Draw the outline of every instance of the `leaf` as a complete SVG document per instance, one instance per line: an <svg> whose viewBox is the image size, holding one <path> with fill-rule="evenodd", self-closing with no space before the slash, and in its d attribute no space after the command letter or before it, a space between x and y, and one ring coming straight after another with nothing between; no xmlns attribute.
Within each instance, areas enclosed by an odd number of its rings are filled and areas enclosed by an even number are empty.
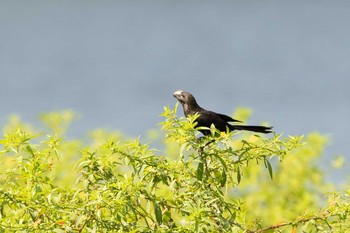
<svg viewBox="0 0 350 233"><path fill-rule="evenodd" d="M199 232L199 222L196 218L195 225L195 232Z"/></svg>
<svg viewBox="0 0 350 233"><path fill-rule="evenodd" d="M34 156L34 152L30 145L27 145L26 148L29 153L33 156Z"/></svg>
<svg viewBox="0 0 350 233"><path fill-rule="evenodd" d="M172 221L171 214L171 213L168 209L163 215L163 219L162 220L167 224L168 224Z"/></svg>
<svg viewBox="0 0 350 233"><path fill-rule="evenodd" d="M173 111L174 114L176 114L179 104L178 100L175 104Z"/></svg>
<svg viewBox="0 0 350 233"><path fill-rule="evenodd" d="M203 162L199 162L197 169L197 179L201 181L202 181L203 176L204 166Z"/></svg>
<svg viewBox="0 0 350 233"><path fill-rule="evenodd" d="M223 170L221 177L220 183L222 188L223 187L224 187L226 183L227 179L227 175L225 170Z"/></svg>
<svg viewBox="0 0 350 233"><path fill-rule="evenodd" d="M222 157L217 154L213 154L220 162L223 166L226 171L228 169L226 163L223 159Z"/></svg>
<svg viewBox="0 0 350 233"><path fill-rule="evenodd" d="M241 175L240 168L238 165L237 170L237 182L240 183L241 179Z"/></svg>
<svg viewBox="0 0 350 233"><path fill-rule="evenodd" d="M162 224L162 212L160 207L156 202L155 200L153 203L154 207L154 211L155 213L156 219L159 225Z"/></svg>
<svg viewBox="0 0 350 233"><path fill-rule="evenodd" d="M272 167L269 161L265 158L264 159L265 167L269 168L268 169L271 180L273 179L273 172Z"/></svg>
<svg viewBox="0 0 350 233"><path fill-rule="evenodd" d="M210 129L211 135L214 136L219 132L216 128L214 124L211 124Z"/></svg>

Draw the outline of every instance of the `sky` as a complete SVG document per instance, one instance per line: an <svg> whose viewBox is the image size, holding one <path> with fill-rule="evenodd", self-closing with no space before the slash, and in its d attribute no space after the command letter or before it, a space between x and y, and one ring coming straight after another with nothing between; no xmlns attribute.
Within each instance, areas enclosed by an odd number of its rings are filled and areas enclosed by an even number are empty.
<svg viewBox="0 0 350 233"><path fill-rule="evenodd" d="M37 122L38 115L43 112L71 109L80 114L80 119L71 126L70 135L79 136L98 127L121 131L130 136L145 136L148 130L157 128L157 124L163 120L159 115L165 106L173 107L176 102L172 95L174 91L180 89L192 92L201 106L222 113L231 115L238 106L250 107L254 111L249 123L254 124L269 122L277 132L282 132L286 135L302 135L317 131L330 136L330 142L323 159L325 164L329 164L339 153L349 158L349 141L346 136L350 130L348 119L350 112L349 102L350 70L350 32L347 27L350 20L350 1L114 1L23 1L0 1L0 60L1 102L0 123L4 125L9 114L17 114L27 122Z"/></svg>

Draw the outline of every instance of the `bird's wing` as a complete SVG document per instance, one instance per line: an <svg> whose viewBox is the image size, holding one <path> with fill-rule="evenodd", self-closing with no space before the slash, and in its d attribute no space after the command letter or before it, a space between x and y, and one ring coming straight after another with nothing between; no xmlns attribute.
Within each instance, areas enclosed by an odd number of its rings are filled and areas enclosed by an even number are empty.
<svg viewBox="0 0 350 233"><path fill-rule="evenodd" d="M220 118L226 122L243 122L232 118L229 116L222 114L216 113Z"/></svg>
<svg viewBox="0 0 350 233"><path fill-rule="evenodd" d="M198 126L210 127L213 122L214 124L221 120L215 113L210 111L204 110L201 111L197 113L199 113L199 116L197 120L198 124Z"/></svg>
<svg viewBox="0 0 350 233"><path fill-rule="evenodd" d="M197 120L196 120L198 124L197 126L211 127L212 124L214 124L217 130L218 129L220 131L226 131L226 126L227 128L228 123L223 119L216 113L211 111L203 110L197 113L199 113L199 116Z"/></svg>

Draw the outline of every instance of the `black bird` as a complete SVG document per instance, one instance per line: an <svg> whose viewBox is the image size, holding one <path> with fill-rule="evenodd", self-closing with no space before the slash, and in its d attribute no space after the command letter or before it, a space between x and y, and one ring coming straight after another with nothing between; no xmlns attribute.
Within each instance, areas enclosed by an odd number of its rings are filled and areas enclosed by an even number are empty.
<svg viewBox="0 0 350 233"><path fill-rule="evenodd" d="M232 125L227 122L241 122L241 121L234 119L229 116L222 114L217 113L201 108L197 103L195 99L191 93L180 90L174 92L173 96L182 104L185 116L193 115L197 113L200 116L196 119L197 127L206 127L210 128L211 125L214 124L215 128L222 132L237 130L243 130L256 132L263 133L271 133L272 127L259 126L241 125ZM205 135L210 134L210 130L199 130Z"/></svg>

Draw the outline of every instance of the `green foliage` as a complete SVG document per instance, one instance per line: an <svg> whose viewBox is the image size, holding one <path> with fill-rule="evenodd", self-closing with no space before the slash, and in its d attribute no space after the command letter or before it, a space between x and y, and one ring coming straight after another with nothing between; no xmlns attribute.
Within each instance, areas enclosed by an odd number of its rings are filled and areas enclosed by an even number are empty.
<svg viewBox="0 0 350 233"><path fill-rule="evenodd" d="M350 227L349 214L350 208L349 191L335 192L333 186L325 183L323 175L317 164L326 142L326 138L316 133L312 133L305 138L296 136L283 137L279 134L264 136L247 133L235 132L227 133L219 132L212 126L212 136L200 137L195 128L195 116L189 119L176 117L177 104L174 109L165 108L163 114L165 121L160 124L165 135L163 142L165 153L151 148L137 139L125 139L120 132L109 132L99 129L91 132L89 141L63 139L75 115L69 111L45 114L41 118L51 135L45 136L22 122L17 117L11 117L10 121L4 128L4 133L0 141L0 198L0 227L2 231L45 232L249 232L269 232L274 231L297 232L345 232ZM237 112L247 118L251 115L247 109ZM150 134L153 140L157 140L157 133L153 130Z"/></svg>

